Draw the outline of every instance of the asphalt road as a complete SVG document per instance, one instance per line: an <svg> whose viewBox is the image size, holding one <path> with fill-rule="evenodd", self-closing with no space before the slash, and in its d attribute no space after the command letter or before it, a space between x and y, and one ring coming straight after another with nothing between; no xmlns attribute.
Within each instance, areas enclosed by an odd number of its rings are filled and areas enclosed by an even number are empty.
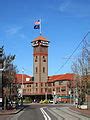
<svg viewBox="0 0 90 120"><path fill-rule="evenodd" d="M50 113L48 109L50 106L50 108L54 106L52 105L46 105L36 104L32 104L30 105L29 105L22 111L17 114L10 116L9 116L6 118L5 119L3 118L1 119L0 117L0 120L57 120L57 118L53 115L52 115L51 111Z"/></svg>
<svg viewBox="0 0 90 120"><path fill-rule="evenodd" d="M31 104L29 105L23 110L17 114L10 116L12 115L8 116L4 116L2 117L1 115L0 120L90 120L90 118L86 117L85 116L80 114L77 112L75 112L70 109L69 108L68 106L64 105L65 106L59 105L47 105L35 104Z"/></svg>

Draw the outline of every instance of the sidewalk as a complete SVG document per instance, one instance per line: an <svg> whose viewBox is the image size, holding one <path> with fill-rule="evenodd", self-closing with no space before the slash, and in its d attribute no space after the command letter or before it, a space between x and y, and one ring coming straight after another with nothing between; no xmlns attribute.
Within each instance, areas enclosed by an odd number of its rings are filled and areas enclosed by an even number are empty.
<svg viewBox="0 0 90 120"><path fill-rule="evenodd" d="M90 117L90 108L88 109L84 109L76 108L75 106L71 106L73 107L70 107L70 109L80 114L85 116Z"/></svg>
<svg viewBox="0 0 90 120"><path fill-rule="evenodd" d="M9 110L0 110L0 115L9 115L16 114L23 110L24 108L23 106L22 108Z"/></svg>

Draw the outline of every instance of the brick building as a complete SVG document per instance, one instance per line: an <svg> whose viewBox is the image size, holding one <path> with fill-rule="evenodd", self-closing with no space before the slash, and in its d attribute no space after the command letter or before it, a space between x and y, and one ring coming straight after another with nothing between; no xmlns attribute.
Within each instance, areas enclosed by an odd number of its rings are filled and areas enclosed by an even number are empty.
<svg viewBox="0 0 90 120"><path fill-rule="evenodd" d="M70 94L69 92L71 88L70 89L70 85L73 79L74 75L74 74L67 73L67 74L56 75L52 76L48 76L48 78L47 82L36 82L32 81L32 77L27 75L23 74L23 86L24 84L23 90L23 94L24 98L26 96L31 97L32 100L37 99L39 102L42 98L43 100L46 99L46 95L47 95L47 99L52 99L52 97L54 93L54 91L57 96L57 100L63 102L70 102ZM17 74L16 77L16 84L19 84L21 87L22 83L22 74Z"/></svg>
<svg viewBox="0 0 90 120"><path fill-rule="evenodd" d="M53 94L57 95L57 99L60 101L69 102L70 98L70 84L73 79L74 75L72 74L66 74L58 75L48 76L48 51L49 41L45 38L41 36L38 37L31 42L32 43L33 51L33 77L23 74L18 74L16 75L17 81L16 79L17 83L18 83L22 85L22 82L24 86L23 89L23 96L30 96L33 100L36 99L39 101L42 99L52 99ZM23 77L23 82L22 80Z"/></svg>

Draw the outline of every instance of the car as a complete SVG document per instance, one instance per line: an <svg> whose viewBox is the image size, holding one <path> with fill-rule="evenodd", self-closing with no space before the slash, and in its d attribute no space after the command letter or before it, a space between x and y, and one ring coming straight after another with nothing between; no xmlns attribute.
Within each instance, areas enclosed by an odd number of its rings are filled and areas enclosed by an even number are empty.
<svg viewBox="0 0 90 120"><path fill-rule="evenodd" d="M53 100L49 100L49 103L53 103Z"/></svg>

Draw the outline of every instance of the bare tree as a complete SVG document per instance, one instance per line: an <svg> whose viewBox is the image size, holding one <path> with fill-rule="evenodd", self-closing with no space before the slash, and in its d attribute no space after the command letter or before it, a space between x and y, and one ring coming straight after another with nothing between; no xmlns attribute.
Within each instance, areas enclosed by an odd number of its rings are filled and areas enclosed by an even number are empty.
<svg viewBox="0 0 90 120"><path fill-rule="evenodd" d="M75 101L77 97L78 98L78 102L79 104L83 103L87 101L86 97L87 95L87 91L88 77L87 73L88 71L88 58L89 54L88 53L89 49L88 48L88 44L86 40L84 40L83 43L82 51L81 55L77 58L77 60L73 62L72 66L72 70L76 75L74 82L73 80L74 84L74 91Z"/></svg>
<svg viewBox="0 0 90 120"><path fill-rule="evenodd" d="M4 56L4 63L3 67L4 65L3 78L3 109L6 109L7 105L7 99L12 99L12 97L15 93L16 91L15 87L16 88L14 84L13 85L13 80L15 80L16 74L16 67L17 66L13 65L13 60L15 59L15 55L7 55L9 56Z"/></svg>

